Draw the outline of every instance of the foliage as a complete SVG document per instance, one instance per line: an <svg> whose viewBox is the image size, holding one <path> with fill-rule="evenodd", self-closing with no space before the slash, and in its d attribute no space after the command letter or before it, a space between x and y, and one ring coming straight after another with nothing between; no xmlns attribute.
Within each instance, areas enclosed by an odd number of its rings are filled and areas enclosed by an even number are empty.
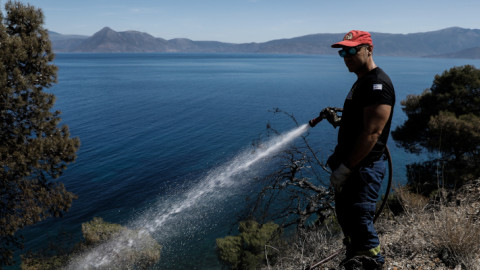
<svg viewBox="0 0 480 270"><path fill-rule="evenodd" d="M160 260L161 247L148 233L128 229L119 225L105 222L100 218L94 218L92 221L82 224L82 232L85 240L80 247L80 251L89 250L94 247L102 244L110 240L114 239L119 242L125 242L124 247L125 250L114 258L116 269L148 269ZM134 239L134 246L128 243L130 239Z"/></svg>
<svg viewBox="0 0 480 270"><path fill-rule="evenodd" d="M272 222L261 224L251 220L240 222L239 229L240 234L236 236L228 236L216 240L217 248L217 253L220 260L231 267L231 269L256 269L256 267L266 259L270 260L274 258L276 253L274 249L269 248L269 246L278 246L281 242L280 238L281 234L281 230L279 226Z"/></svg>
<svg viewBox="0 0 480 270"><path fill-rule="evenodd" d="M97 245L110 239L124 230L122 226L118 224L109 223L105 222L101 218L95 217L92 221L88 222L82 224L82 232L84 239L84 245L89 246L93 245Z"/></svg>
<svg viewBox="0 0 480 270"><path fill-rule="evenodd" d="M30 270L43 269L41 270L58 269L66 266L74 256L118 237L137 237L140 233L128 229L118 224L109 223L100 218L94 218L93 220L82 224L82 230L84 241L78 244L72 249L55 249L52 247L47 251L35 253L31 253L22 257L22 270ZM160 260L161 247L149 234L142 234L141 244L140 247L129 247L127 252L122 253L122 258L116 258L117 265L117 269L148 269Z"/></svg>
<svg viewBox="0 0 480 270"><path fill-rule="evenodd" d="M42 11L31 6L9 1L5 4L6 18L0 13L0 96L0 212L0 265L13 264L12 253L17 248L22 248L21 237L15 233L20 229L38 222L52 216L60 216L70 208L72 201L76 196L66 190L63 184L51 181L59 177L66 168L67 164L75 160L80 141L76 138L70 138L68 126L59 127L60 111L51 112L55 101L54 95L42 91L56 82L57 67L50 63L54 58L47 32L43 27L43 16Z"/></svg>
<svg viewBox="0 0 480 270"><path fill-rule="evenodd" d="M21 263L20 268L24 270L49 269L60 269L68 263L69 258L68 254L72 252L72 247L74 242L73 235L68 233L63 232L48 241L48 246L34 252L28 250L27 253L21 255Z"/></svg>
<svg viewBox="0 0 480 270"><path fill-rule="evenodd" d="M417 193L411 192L409 186L398 186L394 188L393 193L391 193L387 199L388 209L393 216L397 216L403 213L412 214L409 212L422 212L428 203L428 198Z"/></svg>
<svg viewBox="0 0 480 270"><path fill-rule="evenodd" d="M410 95L401 103L408 118L403 124L395 129L392 133L394 140L409 152L420 154L424 148L430 153L436 154L436 157L426 162L409 165L407 169L410 184L416 189L425 193L429 193L440 185L450 188L458 187L467 181L480 176L480 70L469 65L459 67L455 67L436 76L431 87L419 95Z"/></svg>

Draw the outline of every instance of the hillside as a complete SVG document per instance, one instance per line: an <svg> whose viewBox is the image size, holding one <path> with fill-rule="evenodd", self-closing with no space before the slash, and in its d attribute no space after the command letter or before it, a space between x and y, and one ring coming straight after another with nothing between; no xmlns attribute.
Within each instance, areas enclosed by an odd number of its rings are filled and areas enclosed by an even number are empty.
<svg viewBox="0 0 480 270"><path fill-rule="evenodd" d="M429 57L442 58L455 58L480 59L480 46L478 47L470 48L456 52L439 55L434 55Z"/></svg>
<svg viewBox="0 0 480 270"><path fill-rule="evenodd" d="M286 39L274 40L262 43L246 43L238 44L215 41L195 41L183 38L179 38L168 40L137 31L116 32L110 28L106 27L90 37L62 35L54 32L50 33L54 52L83 52L102 53L109 52L113 53L134 52L178 52L201 53L264 53L287 54L335 54L336 50L330 48L331 44L342 39L345 33L331 34L315 34ZM372 32L376 55L387 56L420 57L444 57L480 59L480 30L454 27L436 31L407 34L393 34Z"/></svg>
<svg viewBox="0 0 480 270"><path fill-rule="evenodd" d="M480 269L480 248L478 244L480 240L480 179L469 183L456 192L443 190L436 195L429 198L411 192L404 188L397 188L375 226L379 234L382 247L382 252L386 259L385 269L399 270L404 269L415 269L434 270L461 269L476 270ZM262 268L264 270L292 270L314 265L342 249L342 237L335 226L325 226L306 231L301 234L286 247L280 247L280 258L274 262ZM345 269L338 266L344 258L343 249L339 255L328 260L314 270L329 269Z"/></svg>

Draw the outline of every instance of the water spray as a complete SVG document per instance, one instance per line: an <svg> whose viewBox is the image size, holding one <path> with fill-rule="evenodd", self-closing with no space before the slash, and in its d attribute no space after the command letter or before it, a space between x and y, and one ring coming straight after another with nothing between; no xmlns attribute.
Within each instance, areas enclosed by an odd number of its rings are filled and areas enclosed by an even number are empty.
<svg viewBox="0 0 480 270"><path fill-rule="evenodd" d="M129 248L141 247L147 234L165 230L178 230L178 219L187 218L181 215L189 211L194 212L198 208L205 206L205 202L220 201L228 197L230 189L242 182L234 178L252 168L256 164L275 154L295 139L307 131L309 127L314 127L325 118L335 127L339 126L341 118L337 113L342 112L341 108L328 107L323 110L317 118L310 120L308 124L302 125L290 131L276 137L265 143L263 148L257 149L253 152L245 151L224 165L212 170L186 193L183 197L158 209L151 211L137 219L133 224L137 231L135 235L121 235L72 260L67 269L112 269L116 268L118 258L122 257ZM386 147L389 164L389 179L384 201L375 216L375 221L385 205L391 185L392 169L390 153ZM307 268L313 269L340 254L341 249L320 262Z"/></svg>
<svg viewBox="0 0 480 270"><path fill-rule="evenodd" d="M201 214L210 210L204 208L209 208L227 198L237 189L233 188L240 185L247 179L236 176L253 169L254 165L277 153L296 138L308 130L309 124L304 124L290 131L277 136L266 142L259 148L254 151L245 151L226 164L210 170L207 175L189 189L185 194L166 203L158 205L132 223L138 233L131 235L121 235L73 259L67 269L116 269L121 263L121 258L128 254L128 249L134 249L143 245L147 235L151 233L176 232L181 227L180 223L186 219L198 219Z"/></svg>

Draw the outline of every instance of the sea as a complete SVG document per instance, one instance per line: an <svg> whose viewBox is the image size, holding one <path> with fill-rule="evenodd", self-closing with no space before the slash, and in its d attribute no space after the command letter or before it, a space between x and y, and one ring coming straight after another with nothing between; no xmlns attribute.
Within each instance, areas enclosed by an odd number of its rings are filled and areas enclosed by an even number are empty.
<svg viewBox="0 0 480 270"><path fill-rule="evenodd" d="M159 218L170 207L169 200L182 204L182 198L190 196L210 172L223 166L240 153L252 148L252 142L265 137L267 124L275 128L281 133L296 128L296 123L287 115L275 112L277 108L294 116L299 124L305 124L327 106L340 107L356 78L345 66L342 59L333 55L226 54L155 53L57 54L54 63L58 68L58 83L46 90L56 95L55 110L61 111L62 124L68 125L72 136L80 138L81 144L76 162L71 164L58 181L63 182L68 190L78 195L70 210L62 218L51 218L23 231L26 251L45 247L63 233L72 235L72 242L81 241L81 224L99 216L106 221L128 226L140 217L144 220ZM239 213L244 210L244 197L256 195L247 187L254 184L251 179L240 183L224 196L211 201L209 211L202 212L201 207L194 211L178 211L158 241L163 246L161 262L153 269L222 269L216 255L215 239L236 233L236 220ZM409 95L421 93L432 85L434 76L454 67L469 64L480 68L480 60L389 57L376 56L375 61L391 78L395 86L397 101L395 108L392 129L407 120L399 103ZM308 141L318 152L320 160L327 160L335 145L337 131L325 121L308 131ZM400 185L406 182L406 165L423 158L406 152L389 139L389 147L392 153L394 183ZM200 205L208 205L210 201L207 195Z"/></svg>

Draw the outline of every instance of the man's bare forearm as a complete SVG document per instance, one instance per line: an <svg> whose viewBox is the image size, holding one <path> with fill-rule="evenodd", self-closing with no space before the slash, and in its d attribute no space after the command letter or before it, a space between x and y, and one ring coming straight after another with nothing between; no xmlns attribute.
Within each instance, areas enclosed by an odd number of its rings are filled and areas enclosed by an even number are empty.
<svg viewBox="0 0 480 270"><path fill-rule="evenodd" d="M360 136L356 142L350 154L345 161L346 166L351 169L358 165L371 151L374 147L378 139L380 134L376 133L371 134L366 132L362 132Z"/></svg>

